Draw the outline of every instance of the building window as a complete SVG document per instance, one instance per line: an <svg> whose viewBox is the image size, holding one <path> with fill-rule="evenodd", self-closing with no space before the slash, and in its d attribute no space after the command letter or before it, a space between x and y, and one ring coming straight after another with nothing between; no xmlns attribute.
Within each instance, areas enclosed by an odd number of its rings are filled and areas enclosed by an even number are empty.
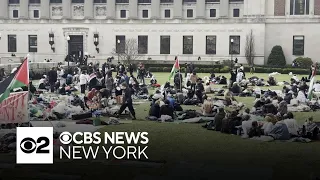
<svg viewBox="0 0 320 180"><path fill-rule="evenodd" d="M187 9L187 16L188 18L192 18L193 16L193 9Z"/></svg>
<svg viewBox="0 0 320 180"><path fill-rule="evenodd" d="M120 17L122 18L126 18L126 10L121 10L120 13Z"/></svg>
<svg viewBox="0 0 320 180"><path fill-rule="evenodd" d="M210 17L216 17L216 9L210 9Z"/></svg>
<svg viewBox="0 0 320 180"><path fill-rule="evenodd" d="M147 3L150 4L151 2L151 0L138 0L138 3L141 4Z"/></svg>
<svg viewBox="0 0 320 180"><path fill-rule="evenodd" d="M163 4L169 3L173 3L173 0L160 0L160 3Z"/></svg>
<svg viewBox="0 0 320 180"><path fill-rule="evenodd" d="M40 4L41 2L41 0L29 0L29 4Z"/></svg>
<svg viewBox="0 0 320 180"><path fill-rule="evenodd" d="M230 36L229 43L229 54L240 54L240 36Z"/></svg>
<svg viewBox="0 0 320 180"><path fill-rule="evenodd" d="M290 15L308 15L309 13L309 4L310 6L309 0L290 0Z"/></svg>
<svg viewBox="0 0 320 180"><path fill-rule="evenodd" d="M8 52L17 52L17 44L16 46L17 43L16 39L16 35L8 35Z"/></svg>
<svg viewBox="0 0 320 180"><path fill-rule="evenodd" d="M183 36L183 54L193 54L193 36Z"/></svg>
<svg viewBox="0 0 320 180"><path fill-rule="evenodd" d="M144 18L148 18L148 10L142 10L142 17Z"/></svg>
<svg viewBox="0 0 320 180"><path fill-rule="evenodd" d="M72 0L72 3L84 3L84 0Z"/></svg>
<svg viewBox="0 0 320 180"><path fill-rule="evenodd" d="M206 3L211 3L220 2L220 0L205 0Z"/></svg>
<svg viewBox="0 0 320 180"><path fill-rule="evenodd" d="M233 9L233 17L240 17L240 10L238 9Z"/></svg>
<svg viewBox="0 0 320 180"><path fill-rule="evenodd" d="M17 10L13 10L13 18L19 18L19 11Z"/></svg>
<svg viewBox="0 0 320 180"><path fill-rule="evenodd" d="M196 3L198 1L196 0L183 0L183 3Z"/></svg>
<svg viewBox="0 0 320 180"><path fill-rule="evenodd" d="M107 0L94 0L94 3L107 3Z"/></svg>
<svg viewBox="0 0 320 180"><path fill-rule="evenodd" d="M138 54L148 54L148 36L138 36Z"/></svg>
<svg viewBox="0 0 320 180"><path fill-rule="evenodd" d="M123 36L116 36L116 53L125 53L125 48L126 40L125 36L121 35Z"/></svg>
<svg viewBox="0 0 320 180"><path fill-rule="evenodd" d="M164 15L165 13L165 18L170 18L171 17L171 13L170 9L167 9L163 12L165 12Z"/></svg>
<svg viewBox="0 0 320 180"><path fill-rule="evenodd" d="M129 0L116 0L117 5L119 2L119 4L124 3L129 3Z"/></svg>
<svg viewBox="0 0 320 180"><path fill-rule="evenodd" d="M160 54L170 54L170 36L160 36Z"/></svg>
<svg viewBox="0 0 320 180"><path fill-rule="evenodd" d="M37 52L37 35L29 35L29 52Z"/></svg>
<svg viewBox="0 0 320 180"><path fill-rule="evenodd" d="M304 36L293 36L293 55L304 55Z"/></svg>
<svg viewBox="0 0 320 180"><path fill-rule="evenodd" d="M39 18L39 10L34 10L33 12L34 18Z"/></svg>
<svg viewBox="0 0 320 180"><path fill-rule="evenodd" d="M20 4L20 0L9 0L9 4Z"/></svg>
<svg viewBox="0 0 320 180"><path fill-rule="evenodd" d="M62 3L62 0L50 0L50 3Z"/></svg>
<svg viewBox="0 0 320 180"><path fill-rule="evenodd" d="M206 54L216 54L216 36L206 36Z"/></svg>

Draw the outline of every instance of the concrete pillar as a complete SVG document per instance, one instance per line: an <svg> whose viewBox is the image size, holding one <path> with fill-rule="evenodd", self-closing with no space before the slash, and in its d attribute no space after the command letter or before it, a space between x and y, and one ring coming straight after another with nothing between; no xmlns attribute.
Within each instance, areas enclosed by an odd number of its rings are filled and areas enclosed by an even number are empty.
<svg viewBox="0 0 320 180"><path fill-rule="evenodd" d="M41 19L49 19L50 17L50 0L41 0L41 9L40 11Z"/></svg>
<svg viewBox="0 0 320 180"><path fill-rule="evenodd" d="M66 19L70 19L71 17L72 7L70 6L72 6L71 2L73 1L70 0L64 0L62 1L63 9L63 18Z"/></svg>
<svg viewBox="0 0 320 180"><path fill-rule="evenodd" d="M315 3L315 1L314 0L310 0L309 4L310 2L309 7L309 15L314 15Z"/></svg>
<svg viewBox="0 0 320 180"><path fill-rule="evenodd" d="M0 7L0 19L8 19L8 1L3 1Z"/></svg>
<svg viewBox="0 0 320 180"><path fill-rule="evenodd" d="M115 0L107 0L107 18L110 19L115 19L115 13L116 5Z"/></svg>
<svg viewBox="0 0 320 180"><path fill-rule="evenodd" d="M160 0L152 0L151 3L151 14L152 14L151 18L154 19L159 19L160 17Z"/></svg>
<svg viewBox="0 0 320 180"><path fill-rule="evenodd" d="M205 0L197 0L196 9L196 18L200 19L204 19L206 14L206 5Z"/></svg>
<svg viewBox="0 0 320 180"><path fill-rule="evenodd" d="M220 2L220 9L219 16L225 18L229 17L229 0L223 0L221 1Z"/></svg>
<svg viewBox="0 0 320 180"><path fill-rule="evenodd" d="M27 0L22 0L21 2L20 0L20 5L19 10L21 20L22 19L28 19L29 17L29 1Z"/></svg>
<svg viewBox="0 0 320 180"><path fill-rule="evenodd" d="M173 18L176 19L180 19L184 16L182 16L182 11L183 7L182 4L182 0L174 0L174 4L173 13L174 13Z"/></svg>
<svg viewBox="0 0 320 180"><path fill-rule="evenodd" d="M94 11L93 0L85 0L84 3L84 13L85 19L93 19L94 15L93 13Z"/></svg>
<svg viewBox="0 0 320 180"><path fill-rule="evenodd" d="M290 0L285 0L285 15L290 15Z"/></svg>
<svg viewBox="0 0 320 180"><path fill-rule="evenodd" d="M129 19L137 19L138 17L138 1L136 0L130 0L129 3Z"/></svg>

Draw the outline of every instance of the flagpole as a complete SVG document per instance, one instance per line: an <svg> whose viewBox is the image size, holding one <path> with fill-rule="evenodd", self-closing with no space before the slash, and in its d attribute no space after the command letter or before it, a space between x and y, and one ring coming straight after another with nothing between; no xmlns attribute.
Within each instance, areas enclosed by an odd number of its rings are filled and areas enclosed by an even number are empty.
<svg viewBox="0 0 320 180"><path fill-rule="evenodd" d="M30 55L28 53L27 55L27 59L26 57L27 63L27 72L28 82L29 82L27 86L28 88L28 97L27 110L28 118L29 128L31 125L31 121L30 108L29 104L30 98L30 84L29 80L30 82L29 69L29 59Z"/></svg>

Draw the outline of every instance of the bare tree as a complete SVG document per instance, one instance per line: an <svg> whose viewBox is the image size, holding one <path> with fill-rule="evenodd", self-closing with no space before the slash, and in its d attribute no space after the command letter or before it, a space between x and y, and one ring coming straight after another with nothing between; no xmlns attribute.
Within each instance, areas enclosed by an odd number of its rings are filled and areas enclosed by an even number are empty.
<svg viewBox="0 0 320 180"><path fill-rule="evenodd" d="M253 30L251 30L250 33L247 34L246 38L245 55L248 65L252 66L253 64L254 66L255 52L255 39L253 34Z"/></svg>
<svg viewBox="0 0 320 180"><path fill-rule="evenodd" d="M125 42L120 42L118 46L115 46L117 47L113 49L112 53L114 56L118 56L118 57L120 60L124 61L125 64L130 64L132 60L137 60L141 57L139 53L138 52L138 45L137 40L132 38L133 39L126 39Z"/></svg>

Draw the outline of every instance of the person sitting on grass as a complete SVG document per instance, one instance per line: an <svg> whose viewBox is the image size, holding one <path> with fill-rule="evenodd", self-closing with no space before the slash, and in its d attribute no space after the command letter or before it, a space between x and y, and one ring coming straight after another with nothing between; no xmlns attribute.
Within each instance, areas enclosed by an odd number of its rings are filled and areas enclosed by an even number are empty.
<svg viewBox="0 0 320 180"><path fill-rule="evenodd" d="M231 93L232 91L233 95L237 96L238 95L242 92L241 88L238 84L237 82L234 82L231 88Z"/></svg>
<svg viewBox="0 0 320 180"><path fill-rule="evenodd" d="M209 82L208 81L204 87L204 90L206 94L209 94L213 92L211 86Z"/></svg>
<svg viewBox="0 0 320 180"><path fill-rule="evenodd" d="M91 101L92 101L92 100L95 95L97 90L94 88L92 90L88 92L87 97L88 100Z"/></svg>
<svg viewBox="0 0 320 180"><path fill-rule="evenodd" d="M227 89L224 95L225 105L227 106L232 105L232 102L235 101L237 102L237 100L235 99L233 94L231 90L230 89L229 87L228 91Z"/></svg>
<svg viewBox="0 0 320 180"><path fill-rule="evenodd" d="M203 104L202 106L202 110L203 116L212 116L213 114L213 108L214 106L211 98L210 97L206 99L206 101L205 99Z"/></svg>
<svg viewBox="0 0 320 180"><path fill-rule="evenodd" d="M276 86L277 84L275 77L271 76L270 76L268 81L267 81L270 86Z"/></svg>
<svg viewBox="0 0 320 180"><path fill-rule="evenodd" d="M165 100L164 103L165 104L160 107L160 117L163 115L167 115L172 117L173 120L174 116L174 114L173 116L174 111L172 107L170 106L170 102L169 100Z"/></svg>
<svg viewBox="0 0 320 180"><path fill-rule="evenodd" d="M151 104L151 106L149 112L149 117L161 118L160 117L160 102L161 100L159 99L154 102L156 103Z"/></svg>

